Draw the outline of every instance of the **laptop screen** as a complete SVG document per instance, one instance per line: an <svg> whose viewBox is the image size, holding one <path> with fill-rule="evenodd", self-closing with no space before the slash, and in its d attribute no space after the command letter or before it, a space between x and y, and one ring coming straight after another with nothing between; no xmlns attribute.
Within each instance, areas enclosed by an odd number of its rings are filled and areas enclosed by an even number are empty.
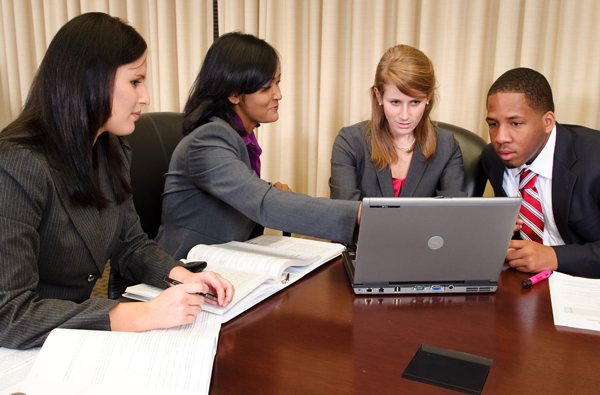
<svg viewBox="0 0 600 395"><path fill-rule="evenodd" d="M411 283L487 281L495 282L499 277L520 208L520 198L364 198L357 246L354 284L383 283L397 284Z"/></svg>

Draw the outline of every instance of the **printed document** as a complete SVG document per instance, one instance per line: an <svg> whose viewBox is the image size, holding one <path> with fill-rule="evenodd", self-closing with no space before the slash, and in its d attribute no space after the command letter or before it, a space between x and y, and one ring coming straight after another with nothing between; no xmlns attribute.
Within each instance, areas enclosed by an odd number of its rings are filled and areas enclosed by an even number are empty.
<svg viewBox="0 0 600 395"><path fill-rule="evenodd" d="M208 394L218 336L221 324L220 316L203 312L197 315L195 323L174 328L135 333L68 329L56 329L52 331L43 346L32 369L21 390L28 395L113 394L144 395L193 394Z"/></svg>
<svg viewBox="0 0 600 395"><path fill-rule="evenodd" d="M600 330L600 279L590 279L572 276L557 272L555 272L549 277L550 294L555 325L584 329L595 330Z"/></svg>

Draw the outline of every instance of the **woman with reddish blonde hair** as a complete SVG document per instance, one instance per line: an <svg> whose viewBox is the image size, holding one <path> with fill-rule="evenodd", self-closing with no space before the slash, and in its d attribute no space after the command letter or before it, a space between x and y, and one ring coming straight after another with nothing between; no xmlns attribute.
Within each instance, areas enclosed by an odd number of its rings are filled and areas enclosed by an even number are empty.
<svg viewBox="0 0 600 395"><path fill-rule="evenodd" d="M332 153L330 187L332 199L361 200L365 197L386 197L397 196L408 197L449 196L466 196L464 189L464 173L462 155L458 143L451 132L435 126L429 117L436 100L436 80L433 65L427 56L416 48L406 45L398 45L388 49L379 62L372 91L372 119L342 128L335 141Z"/></svg>

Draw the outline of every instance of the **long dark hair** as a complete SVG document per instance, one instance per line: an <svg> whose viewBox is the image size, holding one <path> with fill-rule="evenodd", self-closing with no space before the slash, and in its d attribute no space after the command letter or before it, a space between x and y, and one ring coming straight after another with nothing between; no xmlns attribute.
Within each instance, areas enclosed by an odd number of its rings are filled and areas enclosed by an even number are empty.
<svg viewBox="0 0 600 395"><path fill-rule="evenodd" d="M72 19L59 30L53 39L37 71L21 115L0 133L0 141L13 141L33 147L42 146L51 165L59 170L73 205L107 208L109 201L102 192L98 177L97 166L98 155L104 155L107 159L117 202L123 203L132 191L124 175L125 164L118 147L110 144L107 132L100 136L94 144L98 131L110 118L112 107L112 95L117 67L133 62L143 56L147 48L145 41L134 28L118 18L102 13L87 13Z"/></svg>
<svg viewBox="0 0 600 395"><path fill-rule="evenodd" d="M263 40L252 35L233 32L222 35L216 40L208 50L200 71L190 91L189 97L185 106L182 132L185 136L198 127L209 122L211 117L216 116L226 121L242 136L247 135L246 131L235 122L236 117L233 106L228 97L236 94L241 95L254 93L266 84L272 80L279 64L279 57L275 49Z"/></svg>

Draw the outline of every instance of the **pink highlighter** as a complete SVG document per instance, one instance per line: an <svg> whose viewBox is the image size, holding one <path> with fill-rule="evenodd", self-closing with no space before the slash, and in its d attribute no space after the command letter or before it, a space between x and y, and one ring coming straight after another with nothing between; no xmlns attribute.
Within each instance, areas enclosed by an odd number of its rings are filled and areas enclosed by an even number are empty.
<svg viewBox="0 0 600 395"><path fill-rule="evenodd" d="M526 280L522 281L521 285L522 285L523 288L529 288L533 285L546 279L549 278L553 271L549 270L544 270L546 271L541 272L534 276L533 276Z"/></svg>

